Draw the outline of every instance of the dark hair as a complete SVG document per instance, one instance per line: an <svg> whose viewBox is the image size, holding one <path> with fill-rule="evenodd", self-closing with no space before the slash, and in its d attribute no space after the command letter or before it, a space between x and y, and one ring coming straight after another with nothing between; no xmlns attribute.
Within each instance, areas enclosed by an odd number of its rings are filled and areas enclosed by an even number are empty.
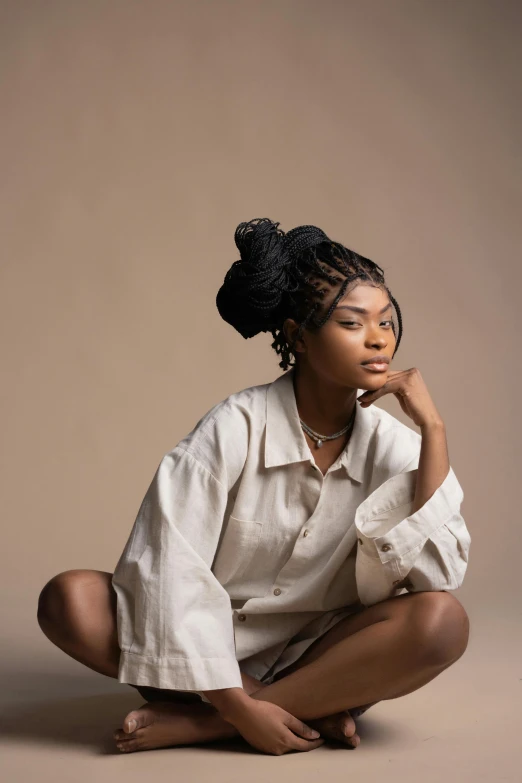
<svg viewBox="0 0 522 783"><path fill-rule="evenodd" d="M294 346L304 330L318 331L328 319L350 283L358 279L386 290L397 314L398 334L394 354L397 350L402 336L402 318L400 308L385 283L383 270L376 263L332 240L318 227L310 225L299 226L285 233L278 228L279 224L265 217L238 224L233 238L242 258L232 264L216 297L216 304L221 317L230 324L246 339L263 332L270 332L274 338L272 346L282 360L278 365L285 371L296 363L291 361ZM282 326L288 317L301 324L294 341L289 346ZM341 285L333 301L321 318L321 302L339 283ZM396 334L395 325L392 320L392 330Z"/></svg>

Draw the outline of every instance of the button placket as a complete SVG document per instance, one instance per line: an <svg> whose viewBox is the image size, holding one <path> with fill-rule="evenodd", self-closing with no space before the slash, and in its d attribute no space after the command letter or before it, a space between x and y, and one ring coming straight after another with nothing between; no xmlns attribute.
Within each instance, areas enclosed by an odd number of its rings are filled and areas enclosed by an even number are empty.
<svg viewBox="0 0 522 783"><path fill-rule="evenodd" d="M320 481L321 485L321 489L327 474L323 474L319 467L314 463L310 463L311 466L314 470L317 475L317 476Z"/></svg>
<svg viewBox="0 0 522 783"><path fill-rule="evenodd" d="M278 579L284 579L290 571L292 574L292 579L295 579L295 559L304 557L299 552L299 541L312 534L314 530L307 527L296 534L294 545L290 556L283 566L278 575ZM313 493L307 499L314 506L304 524L313 525L316 517L320 512L323 499L324 476L320 482L320 486L313 489ZM309 546L304 547L304 541L302 551L306 559L307 554L310 550ZM273 594L277 596L282 592L280 588L273 589ZM318 478L322 478L322 474L317 468L318 474ZM313 486L309 483L308 490Z"/></svg>

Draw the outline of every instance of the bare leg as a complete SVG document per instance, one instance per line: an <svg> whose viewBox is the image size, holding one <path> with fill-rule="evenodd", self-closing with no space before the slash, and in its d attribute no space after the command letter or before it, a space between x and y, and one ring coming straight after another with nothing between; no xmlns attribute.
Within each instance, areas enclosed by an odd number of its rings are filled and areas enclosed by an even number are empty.
<svg viewBox="0 0 522 783"><path fill-rule="evenodd" d="M467 647L469 635L469 622L466 612L458 600L449 593L442 591L403 594L374 605L340 622L306 651L293 671L252 696L275 703L302 720L308 721L362 704L391 699L410 693L433 679L462 655Z"/></svg>
<svg viewBox="0 0 522 783"><path fill-rule="evenodd" d="M118 644L116 624L116 594L111 584L112 574L107 572L83 570L72 570L59 574L50 580L41 592L38 608L38 622L45 635L61 649L76 660L97 672L118 679L120 651ZM197 694L174 691L164 691L164 699L160 690L143 688L143 696L149 704L148 719L152 718L152 712L160 710L163 723L170 716L179 718L183 715L191 719L183 736L187 739L190 734L194 742L239 735L237 730L223 719L214 707L201 701ZM356 744L359 740L354 722L348 713L343 712L323 721L318 728L324 736L334 737L349 744ZM243 688L249 695L268 686L241 671ZM123 722L123 729L115 734L115 739L129 737L131 721L139 711L132 711ZM157 705L161 702L169 703L170 713ZM200 718L194 726L194 717Z"/></svg>
<svg viewBox="0 0 522 783"><path fill-rule="evenodd" d="M461 655L467 642L467 617L459 602L447 593L421 593L402 595L376 605L345 619L311 646L296 664L284 671L279 679L254 691L256 681L245 675L244 684L253 697L272 701L307 722L317 721L359 704L365 704L406 694L428 682ZM115 629L115 595L110 584L112 574L95 571L71 571L60 574L45 587L40 597L38 619L43 632L67 654L98 672L117 678L120 652ZM147 729L162 723L162 744L176 745L235 736L239 733L209 704L191 705L149 705L128 714L124 722L125 745L130 750L159 746L147 744ZM158 719L162 710L177 721L175 730L172 722ZM138 727L133 731L131 721L134 716L140 718Z"/></svg>

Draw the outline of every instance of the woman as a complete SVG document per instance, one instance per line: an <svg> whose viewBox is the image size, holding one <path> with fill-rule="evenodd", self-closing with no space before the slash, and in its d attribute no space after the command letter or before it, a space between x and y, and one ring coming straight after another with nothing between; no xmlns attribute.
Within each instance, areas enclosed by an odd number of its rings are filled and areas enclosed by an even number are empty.
<svg viewBox="0 0 522 783"><path fill-rule="evenodd" d="M331 738L356 748L360 742L354 719L378 701L411 693L437 676L463 654L468 642L469 620L460 602L447 591L460 587L467 567L470 537L460 511L463 492L449 463L444 425L418 369L390 370L402 333L402 316L377 264L335 242L316 226L301 226L286 233L266 217L239 224L234 236L241 258L233 263L216 298L219 312L245 339L269 330L284 373L273 382L236 391L205 414L187 436L163 457L143 500L130 535L113 574L96 571L66 571L52 578L40 593L38 619L43 632L61 649L90 668L136 687L148 703L128 714L114 736L122 752L241 736L255 748L270 754L312 750ZM421 434L372 403L391 392Z"/></svg>

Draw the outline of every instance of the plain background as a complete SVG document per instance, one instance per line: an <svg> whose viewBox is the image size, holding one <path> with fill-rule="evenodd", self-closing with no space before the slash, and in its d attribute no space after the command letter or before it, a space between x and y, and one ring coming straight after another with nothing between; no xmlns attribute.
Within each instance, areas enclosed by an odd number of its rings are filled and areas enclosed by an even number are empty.
<svg viewBox="0 0 522 783"><path fill-rule="evenodd" d="M518 411L521 262L521 3L504 0L297 0L168 2L164 0L0 1L0 188L2 371L2 640L3 758L12 779L139 780L146 774L198 780L211 771L216 780L310 779L318 774L385 774L388 780L515 780L522 677L520 666L520 431ZM246 341L218 316L214 298L228 268L239 256L232 237L238 223L256 216L280 221L283 231L308 222L381 265L404 318L404 335L393 368L419 367L447 427L451 463L464 489L463 513L472 537L469 569L458 597L470 614L472 629L468 650L457 663L425 687L402 699L378 703L360 722L361 744L356 753L326 747L273 759L229 743L121 755L110 738L128 710L143 702L136 692L73 661L44 637L36 622L37 594L54 573L75 568L113 571L156 466L209 408L238 389L275 379L281 371L268 333ZM378 403L415 429L391 395Z"/></svg>

